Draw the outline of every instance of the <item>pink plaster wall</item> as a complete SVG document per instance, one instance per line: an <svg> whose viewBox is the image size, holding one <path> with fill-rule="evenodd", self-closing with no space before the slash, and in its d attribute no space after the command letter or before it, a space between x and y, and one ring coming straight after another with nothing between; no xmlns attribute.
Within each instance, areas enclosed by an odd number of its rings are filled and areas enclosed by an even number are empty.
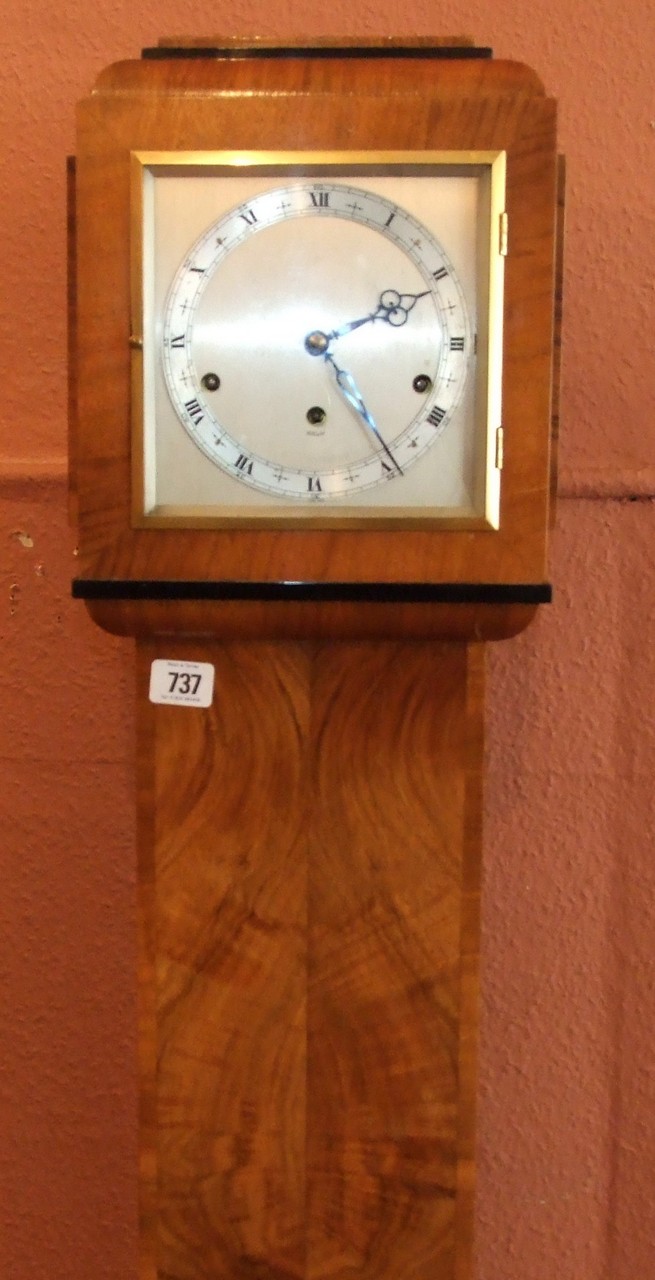
<svg viewBox="0 0 655 1280"><path fill-rule="evenodd" d="M561 141L568 158L569 183L560 505L551 563L557 599L527 634L490 652L488 785L479 1141L478 1280L649 1280L655 1273L655 1071L654 644L653 283L655 271L652 67L655 10L651 0L549 0L446 3L442 0L319 5L304 0L225 0L219 11L207 0L177 5L170 0L72 0L65 6L17 0L1 21L0 90L3 148L0 187L2 413L0 417L0 713L0 987L3 1003L0 1093L0 1275L10 1280L136 1280L134 1013L134 913L131 646L96 631L68 595L75 562L65 519L65 339L64 156L73 149L73 108L102 68L170 32L370 35L470 32L498 54L533 64L561 105Z"/></svg>

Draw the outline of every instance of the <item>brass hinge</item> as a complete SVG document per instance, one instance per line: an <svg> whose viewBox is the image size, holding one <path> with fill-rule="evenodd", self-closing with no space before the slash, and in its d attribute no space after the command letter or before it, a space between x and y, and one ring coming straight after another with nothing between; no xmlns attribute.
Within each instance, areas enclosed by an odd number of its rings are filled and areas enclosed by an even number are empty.
<svg viewBox="0 0 655 1280"><path fill-rule="evenodd" d="M507 256L508 248L508 217L507 212L502 212L499 216L499 252L501 256Z"/></svg>
<svg viewBox="0 0 655 1280"><path fill-rule="evenodd" d="M504 432L502 427L498 427L496 430L495 455L495 468L502 471L504 456Z"/></svg>

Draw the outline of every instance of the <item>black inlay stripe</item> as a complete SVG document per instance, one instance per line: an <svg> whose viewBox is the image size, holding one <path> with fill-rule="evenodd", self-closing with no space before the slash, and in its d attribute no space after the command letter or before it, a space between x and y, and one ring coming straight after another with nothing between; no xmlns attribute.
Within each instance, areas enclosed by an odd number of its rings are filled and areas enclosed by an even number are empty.
<svg viewBox="0 0 655 1280"><path fill-rule="evenodd" d="M232 601L266 601L388 603L535 604L549 603L553 597L551 585L546 583L401 583L333 582L304 582L190 581L162 580L74 579L72 586L73 597L83 599L136 601L140 600L191 601L215 600Z"/></svg>
<svg viewBox="0 0 655 1280"><path fill-rule="evenodd" d="M235 60L251 58L262 59L286 58L321 59L337 58L342 59L364 58L368 59L396 58L449 60L468 59L491 59L494 53L490 47L455 46L427 47L419 46L378 47L356 46L351 47L327 46L298 48L294 47L264 47L180 46L155 46L142 49L142 58L146 60L217 58Z"/></svg>

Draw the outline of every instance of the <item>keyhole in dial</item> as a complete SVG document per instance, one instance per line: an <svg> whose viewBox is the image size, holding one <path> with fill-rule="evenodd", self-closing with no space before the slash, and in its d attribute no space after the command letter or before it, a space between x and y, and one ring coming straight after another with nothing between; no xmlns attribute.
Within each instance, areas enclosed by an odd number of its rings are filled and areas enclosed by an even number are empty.
<svg viewBox="0 0 655 1280"><path fill-rule="evenodd" d="M326 412L321 406L311 406L307 412L306 417L309 423L313 425L320 424L325 420Z"/></svg>

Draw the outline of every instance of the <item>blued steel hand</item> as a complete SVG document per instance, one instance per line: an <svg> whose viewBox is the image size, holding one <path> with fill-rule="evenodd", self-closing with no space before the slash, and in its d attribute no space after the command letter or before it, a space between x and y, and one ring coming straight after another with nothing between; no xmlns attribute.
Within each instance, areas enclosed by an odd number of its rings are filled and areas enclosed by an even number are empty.
<svg viewBox="0 0 655 1280"><path fill-rule="evenodd" d="M417 294L401 294L394 290L389 289L383 291L380 296L377 307L374 311L366 316L345 324L326 335L329 340L338 338L366 324L380 319L395 327L400 327L405 324L411 311L419 299L430 294L430 289Z"/></svg>
<svg viewBox="0 0 655 1280"><path fill-rule="evenodd" d="M384 440L374 420L363 399L355 380L351 374L337 365L328 347L323 354L326 362L330 364L334 371L338 388L344 397L374 434L398 473L402 475L402 470Z"/></svg>
<svg viewBox="0 0 655 1280"><path fill-rule="evenodd" d="M305 338L305 348L313 356L321 355L334 371L338 388L346 400L375 436L397 472L402 475L402 470L383 438L370 412L352 375L337 364L330 349L331 342L366 324L382 320L396 328L406 324L409 315L419 299L430 294L430 289L417 294L400 294L397 290L388 289L381 292L376 309L366 316L350 322L328 333L318 330L313 331Z"/></svg>

